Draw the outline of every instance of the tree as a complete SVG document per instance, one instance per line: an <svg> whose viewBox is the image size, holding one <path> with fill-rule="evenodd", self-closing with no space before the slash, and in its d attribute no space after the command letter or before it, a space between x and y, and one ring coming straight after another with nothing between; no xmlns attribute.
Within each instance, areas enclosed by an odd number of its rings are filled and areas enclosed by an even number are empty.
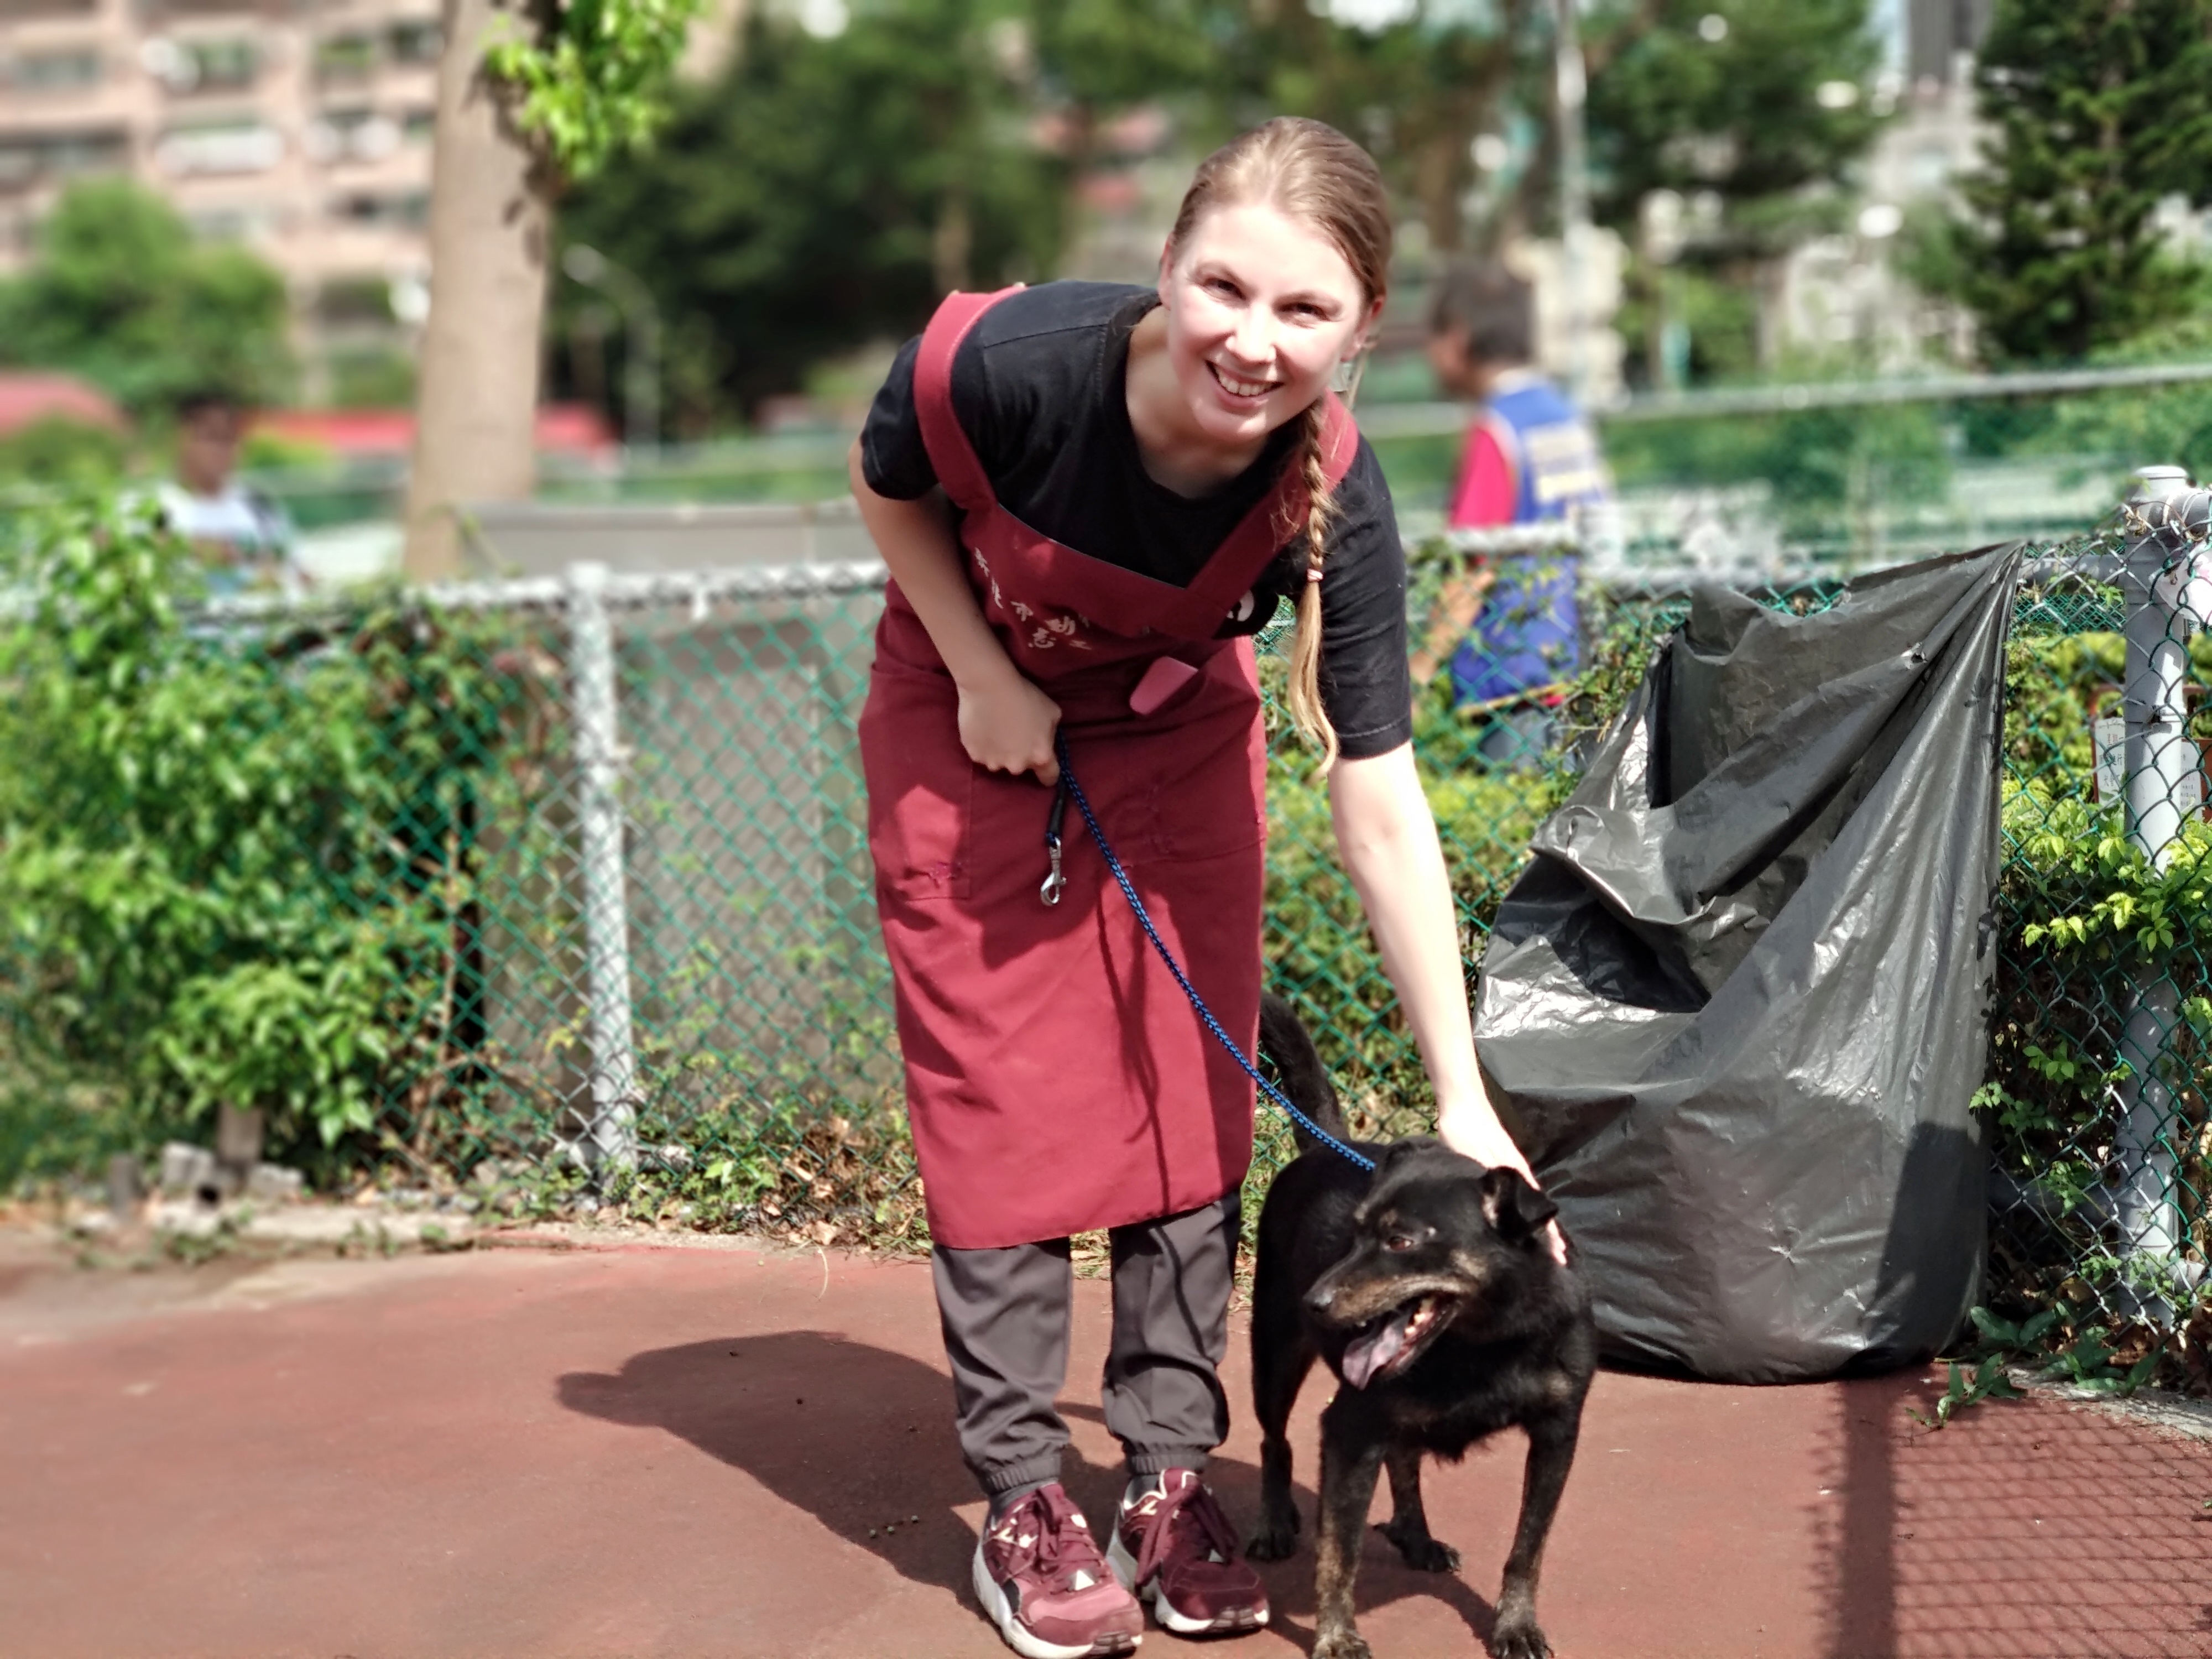
<svg viewBox="0 0 2212 1659"><path fill-rule="evenodd" d="M1025 61L997 18L963 0L879 0L827 40L772 15L749 17L740 52L723 81L685 96L651 159L614 165L571 204L568 229L641 276L653 291L689 386L679 386L695 422L796 385L810 364L868 341L917 330L943 292L1050 275L1065 232L1067 164L1035 139Z"/></svg>
<svg viewBox="0 0 2212 1659"><path fill-rule="evenodd" d="M1984 354L1996 362L2075 359L2170 318L2198 278L2163 252L2154 213L2161 198L2176 194L2197 208L2212 203L2212 0L2000 0L1975 71L1980 113L1995 131L1984 170L1963 191L1973 219L1958 230L1964 253L1958 294L1978 316Z"/></svg>
<svg viewBox="0 0 2212 1659"><path fill-rule="evenodd" d="M0 281L0 363L71 370L100 386L135 414L160 416L185 392L216 390L251 403L276 396L289 381L292 367L286 343L289 301L278 273L242 247L198 246L184 220L161 198L125 179L100 179L71 186L40 227L37 254L21 276Z"/></svg>
<svg viewBox="0 0 2212 1659"><path fill-rule="evenodd" d="M1701 372L1723 372L1770 360L1774 343L1771 303L1780 258L1813 234L1835 231L1849 222L1850 170L1872 143L1886 118L1872 86L1881 54L1865 0L1619 0L1592 20L1591 35L1611 51L1610 61L1591 77L1589 114L1595 217L1621 233L1639 254L1630 270L1626 331L1642 334L1643 355L1655 383L1690 365L1669 362L1668 328L1690 324L1691 362ZM1641 247L1640 216L1653 196L1672 197L1684 234L1680 250Z"/></svg>
<svg viewBox="0 0 2212 1659"><path fill-rule="evenodd" d="M459 564L459 507L464 501L526 497L534 478L533 419L554 201L568 181L587 179L616 154L647 141L663 114L662 93L699 0L447 0L434 138L431 307L422 349L417 427L410 473L404 569L418 580L450 574Z"/></svg>
<svg viewBox="0 0 2212 1659"><path fill-rule="evenodd" d="M1182 118L1182 142L1197 149L1273 113L1326 118L1367 144L1438 251L1495 240L1552 222L1553 0L850 0L849 20L829 39L806 33L790 12L754 9L736 64L720 83L685 98L652 160L617 162L563 206L567 229L638 274L653 290L667 327L674 393L696 423L802 383L810 364L874 338L911 331L945 289L1051 275L1066 231L1068 187L1097 161L1097 137L1112 116L1140 105L1164 105ZM1836 179L1877 126L1857 92L1877 56L1863 0L1610 0L1585 17L1585 46L1604 165L1676 180L1716 179L1769 252L1787 245L1773 207ZM1478 138L1511 135L1519 166L1485 205L1474 154ZM1698 25L1717 7L1735 22L1727 43L1705 41ZM1704 53L1686 94L1670 82L1688 46ZM1820 87L1840 77L1858 101L1843 109ZM1633 217L1637 191L1628 188L1601 203ZM1674 129L1709 142L1667 148ZM1617 79L1632 84L1611 105L1600 100Z"/></svg>
<svg viewBox="0 0 2212 1659"><path fill-rule="evenodd" d="M1625 232L1633 228L1643 198L1656 190L1717 195L1729 216L1729 238L1750 252L1771 252L1789 231L1761 206L1837 183L1869 148L1883 122L1870 97L1881 47L1869 26L1869 0L1665 0L1643 14L1619 3L1592 22L1594 40L1619 40L1613 57L1591 80L1589 111L1597 216Z"/></svg>
<svg viewBox="0 0 2212 1659"><path fill-rule="evenodd" d="M1295 113L1325 120L1366 144L1395 190L1418 208L1432 247L1457 250L1469 240L1465 209L1476 174L1471 151L1476 137L1499 127L1515 105L1542 106L1547 7L1542 0L1504 0L1474 6L1450 0L1335 0L1268 4L1255 2L1233 12L1236 27L1218 31L1220 64L1216 97L1228 126L1238 129L1272 114Z"/></svg>

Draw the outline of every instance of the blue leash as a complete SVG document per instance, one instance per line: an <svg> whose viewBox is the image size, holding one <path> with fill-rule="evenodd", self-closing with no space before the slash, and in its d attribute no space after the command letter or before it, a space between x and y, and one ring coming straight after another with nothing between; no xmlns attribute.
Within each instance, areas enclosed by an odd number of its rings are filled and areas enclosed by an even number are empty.
<svg viewBox="0 0 2212 1659"><path fill-rule="evenodd" d="M1060 839L1061 801L1071 796L1080 811L1091 836L1145 933L1208 1030L1266 1096L1315 1139L1361 1170L1374 1171L1375 1161L1324 1131L1255 1068L1212 1014L1161 937L1108 841L1073 771L1064 734L1055 733L1055 746L1061 781L1045 838L1051 871L1041 896L1048 904L1055 903L1064 885L1060 874Z"/></svg>

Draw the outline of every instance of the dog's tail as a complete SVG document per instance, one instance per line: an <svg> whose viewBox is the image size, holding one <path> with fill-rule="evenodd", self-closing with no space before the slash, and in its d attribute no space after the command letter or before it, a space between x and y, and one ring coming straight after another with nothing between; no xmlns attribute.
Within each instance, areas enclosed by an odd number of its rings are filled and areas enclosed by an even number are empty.
<svg viewBox="0 0 2212 1659"><path fill-rule="evenodd" d="M1277 1085L1297 1108L1328 1133L1340 1139L1349 1138L1338 1097L1311 1037L1287 1002L1270 993L1263 995L1260 1019L1260 1039L1262 1053L1273 1062ZM1310 1150L1318 1143L1293 1119L1292 1128L1301 1152Z"/></svg>

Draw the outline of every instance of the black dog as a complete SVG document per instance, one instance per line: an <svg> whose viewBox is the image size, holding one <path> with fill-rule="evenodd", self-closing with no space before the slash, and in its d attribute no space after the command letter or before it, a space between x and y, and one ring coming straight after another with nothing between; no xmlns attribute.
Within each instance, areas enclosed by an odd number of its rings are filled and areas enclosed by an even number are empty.
<svg viewBox="0 0 2212 1659"><path fill-rule="evenodd" d="M1260 1222L1252 1340L1255 1412L1262 1431L1262 1519L1247 1553L1262 1561L1289 1558L1298 1527L1285 1425L1303 1381L1317 1354L1344 1382L1322 1415L1315 1659L1365 1659L1370 1650L1354 1626L1353 1585L1362 1533L1379 1471L1387 1468L1395 1513L1383 1531L1411 1566L1436 1572L1456 1570L1458 1553L1430 1535L1418 1482L1424 1452L1457 1460L1470 1445L1510 1424L1522 1426L1530 1442L1521 1510L1490 1646L1497 1659L1544 1659L1550 1650L1534 1614L1540 1559L1573 1457L1596 1350L1587 1291L1574 1272L1553 1261L1544 1228L1556 1209L1516 1171L1483 1167L1425 1137L1393 1144L1357 1143L1378 1165L1371 1176L1300 1133L1303 1152L1273 1183ZM1287 1006L1271 996L1263 1004L1261 1039L1288 1097L1333 1136L1346 1137L1336 1096L1309 1036Z"/></svg>

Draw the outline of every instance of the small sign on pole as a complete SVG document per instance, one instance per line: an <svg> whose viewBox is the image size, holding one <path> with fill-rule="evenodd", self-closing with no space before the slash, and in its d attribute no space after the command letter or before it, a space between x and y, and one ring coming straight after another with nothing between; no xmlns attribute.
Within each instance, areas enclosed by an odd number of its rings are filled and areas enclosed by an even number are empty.
<svg viewBox="0 0 2212 1659"><path fill-rule="evenodd" d="M2094 721L2095 795L2100 805L2110 805L2121 800L2124 791L2126 734L2126 721L2119 716L2107 716Z"/></svg>

